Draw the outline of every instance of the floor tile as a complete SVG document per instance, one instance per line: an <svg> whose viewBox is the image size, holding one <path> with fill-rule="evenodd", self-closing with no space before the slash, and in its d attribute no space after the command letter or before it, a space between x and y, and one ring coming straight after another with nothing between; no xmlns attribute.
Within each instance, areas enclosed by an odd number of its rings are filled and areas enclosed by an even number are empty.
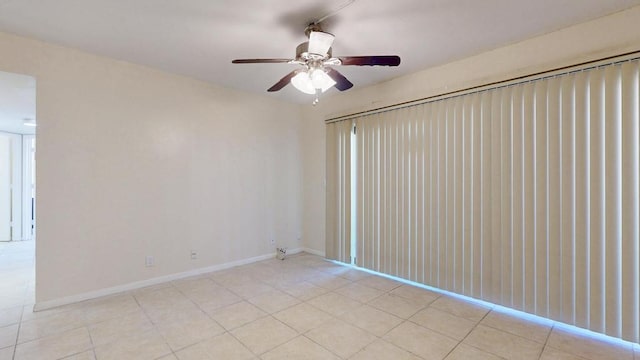
<svg viewBox="0 0 640 360"><path fill-rule="evenodd" d="M426 306L423 303L408 299L389 293L387 293L369 302L368 305L372 306L379 309L404 319L408 319Z"/></svg>
<svg viewBox="0 0 640 360"><path fill-rule="evenodd" d="M402 285L390 291L392 294L414 300L423 304L427 305L438 299L441 295L432 291L418 287L409 285Z"/></svg>
<svg viewBox="0 0 640 360"><path fill-rule="evenodd" d="M207 276L206 275L202 276L197 276L174 281L170 283L179 290L186 295L192 291L196 292L197 294L197 290L204 290L220 286Z"/></svg>
<svg viewBox="0 0 640 360"><path fill-rule="evenodd" d="M429 307L420 311L410 318L409 320L417 324L458 340L462 340L476 325L477 323L473 321L458 317L449 313L441 311L431 307Z"/></svg>
<svg viewBox="0 0 640 360"><path fill-rule="evenodd" d="M186 348L175 353L179 360L216 360L220 359L231 360L245 360L254 359L254 354L234 337L227 333L225 333Z"/></svg>
<svg viewBox="0 0 640 360"><path fill-rule="evenodd" d="M567 353L579 356L591 360L629 360L633 359L633 351L631 346L620 346L568 332L554 327L551 333L546 345Z"/></svg>
<svg viewBox="0 0 640 360"><path fill-rule="evenodd" d="M33 310L33 304L29 304L24 306L24 308L21 321L24 322L44 318L63 313L76 313L84 317L84 311L83 306L80 302L75 304L72 304L39 311L35 312Z"/></svg>
<svg viewBox="0 0 640 360"><path fill-rule="evenodd" d="M348 270L339 274L339 276L349 280L352 281L357 281L365 279L373 276L375 276L364 271L355 269L348 269Z"/></svg>
<svg viewBox="0 0 640 360"><path fill-rule="evenodd" d="M33 313L34 281L33 254L17 255L15 267L7 267L0 243L0 360L46 359L147 359L151 360L262 359L296 358L309 359L432 359L463 360L531 359L552 360L640 360L640 353L634 356L632 347L567 333L560 327L550 331L553 322L530 321L472 302L468 302L327 261L319 257L306 254L291 256L284 261L272 259L97 299Z"/></svg>
<svg viewBox="0 0 640 360"><path fill-rule="evenodd" d="M156 359L159 360L180 360L173 354L167 354L169 355L161 356L163 357Z"/></svg>
<svg viewBox="0 0 640 360"><path fill-rule="evenodd" d="M426 359L435 359L440 360L445 358L458 343L457 341L433 331L410 322L406 322L391 330L388 334L384 336L385 340L414 354Z"/></svg>
<svg viewBox="0 0 640 360"><path fill-rule="evenodd" d="M281 288L281 290L303 301L306 301L329 292L329 290L318 286L306 281L301 282L289 285L286 287Z"/></svg>
<svg viewBox="0 0 640 360"><path fill-rule="evenodd" d="M18 334L19 324L7 325L9 326L0 327L0 348L3 348L16 345L17 338Z"/></svg>
<svg viewBox="0 0 640 360"><path fill-rule="evenodd" d="M298 336L292 340L279 346L272 350L264 354L260 358L264 360L295 359L306 360L339 360L340 358L321 346L315 343L303 336Z"/></svg>
<svg viewBox="0 0 640 360"><path fill-rule="evenodd" d="M348 312L339 318L348 323L356 326L376 336L382 336L403 322L404 320L400 318L383 311L367 305L363 305Z"/></svg>
<svg viewBox="0 0 640 360"><path fill-rule="evenodd" d="M334 316L339 316L361 305L361 303L347 297L343 295L338 294L334 292L331 292L326 294L319 296L307 301L307 303L316 307Z"/></svg>
<svg viewBox="0 0 640 360"><path fill-rule="evenodd" d="M231 304L232 303L240 301L241 299L238 295L234 294L222 286L218 285L209 279L199 279L197 282L193 281L187 286L183 284L180 290L186 297L197 304L214 303L218 303L222 306Z"/></svg>
<svg viewBox="0 0 640 360"><path fill-rule="evenodd" d="M21 323L18 339L18 344L48 336L64 332L68 330L79 328L85 325L85 319L83 313L76 311L68 311L59 313L46 317L38 318Z"/></svg>
<svg viewBox="0 0 640 360"><path fill-rule="evenodd" d="M174 288L174 287L171 282L164 282L166 283L161 283L145 287L131 291L131 293L136 299L140 300L141 297L145 298L149 294L154 293L159 290L164 289L170 289Z"/></svg>
<svg viewBox="0 0 640 360"><path fill-rule="evenodd" d="M5 348L1 348L0 351L0 360L12 360L13 358L14 351L14 347L9 347Z"/></svg>
<svg viewBox="0 0 640 360"><path fill-rule="evenodd" d="M335 292L344 295L352 299L360 302L365 303L378 297L385 293L383 291L355 283L351 283L337 289L333 291Z"/></svg>
<svg viewBox="0 0 640 360"><path fill-rule="evenodd" d="M224 332L225 332L225 329L206 316L199 319L190 321L170 324L164 324L157 327L160 333L173 351L178 350L206 339L211 338Z"/></svg>
<svg viewBox="0 0 640 360"><path fill-rule="evenodd" d="M495 311L491 311L481 322L480 324L504 331L541 343L545 343L551 330L552 325L552 321L545 321L543 322L539 320L535 322L524 320L524 319L509 315Z"/></svg>
<svg viewBox="0 0 640 360"><path fill-rule="evenodd" d="M137 301L141 306L146 308L168 306L183 305L191 302L183 293L173 286L167 286L165 287L160 287L154 290L139 292L134 295Z"/></svg>
<svg viewBox="0 0 640 360"><path fill-rule="evenodd" d="M372 343L366 346L366 347L349 359L352 360L387 360L391 359L396 360L420 360L420 358L388 342L381 339L378 339Z"/></svg>
<svg viewBox="0 0 640 360"><path fill-rule="evenodd" d="M89 350L81 353L72 355L68 357L66 357L62 360L95 360L96 358L93 350Z"/></svg>
<svg viewBox="0 0 640 360"><path fill-rule="evenodd" d="M259 355L272 349L292 339L298 335L297 332L281 322L270 316L268 316L243 326L232 331L232 335L235 337L255 354Z"/></svg>
<svg viewBox="0 0 640 360"><path fill-rule="evenodd" d="M542 356L541 354L540 360L584 360L584 358L568 353L562 351L551 347L550 346L546 346L543 351Z"/></svg>
<svg viewBox="0 0 640 360"><path fill-rule="evenodd" d="M191 302L185 303L180 302L179 304L171 305L163 305L151 307L144 307L143 310L155 325L181 323L194 321L207 316L199 307Z"/></svg>
<svg viewBox="0 0 640 360"><path fill-rule="evenodd" d="M447 360L498 360L504 359L498 356L480 350L471 346L464 344L460 344L444 359Z"/></svg>
<svg viewBox="0 0 640 360"><path fill-rule="evenodd" d="M102 360L120 360L125 359L148 360L153 360L171 353L171 349L157 330L152 330L147 332L133 335L128 337L123 337L112 343L96 347L95 352L97 359Z"/></svg>
<svg viewBox="0 0 640 360"><path fill-rule="evenodd" d="M328 349L342 358L347 358L357 353L367 345L376 340L376 337L356 327L337 319L333 319L312 330L305 334L306 337Z"/></svg>
<svg viewBox="0 0 640 360"><path fill-rule="evenodd" d="M352 282L351 281L341 277L327 274L320 274L317 276L309 279L308 282L310 282L317 286L330 290L334 290L338 288L342 287Z"/></svg>
<svg viewBox="0 0 640 360"><path fill-rule="evenodd" d="M319 326L324 323L332 319L332 316L325 312L320 310L315 307L305 303L301 303L280 312L273 314L274 317L294 329L300 333L304 333Z"/></svg>
<svg viewBox="0 0 640 360"><path fill-rule="evenodd" d="M468 319L476 322L482 320L485 315L489 312L490 308L484 306L448 296L442 296L434 301L430 306L439 310L450 313L456 316Z"/></svg>
<svg viewBox="0 0 640 360"><path fill-rule="evenodd" d="M233 283L225 287L237 295L245 299L251 298L267 292L274 289L274 288L262 282L252 280L241 283Z"/></svg>
<svg viewBox="0 0 640 360"><path fill-rule="evenodd" d="M98 346L111 343L122 337L127 337L132 335L149 331L153 328L153 324L142 311L138 311L138 312L127 314L125 316L90 325L88 326L94 346Z"/></svg>
<svg viewBox="0 0 640 360"><path fill-rule="evenodd" d="M91 340L87 329L83 327L65 332L42 338L21 344L16 347L15 360L26 360L30 359L39 360L57 359L86 351L92 348Z"/></svg>
<svg viewBox="0 0 640 360"><path fill-rule="evenodd" d="M191 298L191 300L198 304L201 309L209 314L214 311L220 308L242 301L243 299L239 296L220 286L217 286L215 289L211 290L212 292L205 296L198 294L195 298Z"/></svg>
<svg viewBox="0 0 640 360"><path fill-rule="evenodd" d="M211 313L210 316L227 330L231 330L249 323L260 318L267 316L267 313L253 305L245 301L237 303L221 308Z"/></svg>
<svg viewBox="0 0 640 360"><path fill-rule="evenodd" d="M140 307L133 296L126 294L103 298L86 302L84 305L86 323L95 323L119 317L126 314L139 311Z"/></svg>
<svg viewBox="0 0 640 360"><path fill-rule="evenodd" d="M255 279L244 273L238 268L233 268L225 270L214 272L208 275L207 277L212 280L216 283L221 285L225 287L238 284L255 282Z"/></svg>
<svg viewBox="0 0 640 360"><path fill-rule="evenodd" d="M357 283L366 286L370 287L387 292L392 290L403 285L403 284L397 281L386 278L379 276L371 276L357 281Z"/></svg>
<svg viewBox="0 0 640 360"><path fill-rule="evenodd" d="M269 314L280 311L300 303L300 301L292 296L285 293L279 290L274 289L262 294L252 298L248 299L248 301L262 310Z"/></svg>
<svg viewBox="0 0 640 360"><path fill-rule="evenodd" d="M543 344L538 343L512 334L491 328L479 324L467 337L464 341L465 344L475 347L479 349L507 359L538 359L542 352L543 348Z"/></svg>
<svg viewBox="0 0 640 360"><path fill-rule="evenodd" d="M8 308L0 308L0 327L6 326L20 322L23 310L23 306L15 306Z"/></svg>

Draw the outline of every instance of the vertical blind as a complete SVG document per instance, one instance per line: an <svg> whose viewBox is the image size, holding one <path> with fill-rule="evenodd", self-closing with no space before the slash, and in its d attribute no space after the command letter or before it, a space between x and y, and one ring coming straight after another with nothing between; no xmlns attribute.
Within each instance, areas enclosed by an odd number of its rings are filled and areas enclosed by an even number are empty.
<svg viewBox="0 0 640 360"><path fill-rule="evenodd" d="M326 128L326 242L326 258L350 263L351 255L351 152L351 135L352 125L351 121L343 121L343 122L328 124Z"/></svg>
<svg viewBox="0 0 640 360"><path fill-rule="evenodd" d="M349 181L355 181L356 265L517 309L640 343L640 277L639 214L640 190L639 63L637 59L524 82L359 117L327 125L327 252L331 258L347 261L350 240ZM355 120L356 174L350 175L350 123Z"/></svg>

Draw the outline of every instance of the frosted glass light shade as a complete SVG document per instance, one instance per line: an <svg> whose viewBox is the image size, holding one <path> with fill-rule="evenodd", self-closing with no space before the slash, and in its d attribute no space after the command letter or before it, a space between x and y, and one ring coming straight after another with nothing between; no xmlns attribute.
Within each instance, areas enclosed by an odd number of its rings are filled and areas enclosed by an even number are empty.
<svg viewBox="0 0 640 360"><path fill-rule="evenodd" d="M291 80L291 84L297 89L302 92L308 94L315 94L315 89L311 80L311 79L306 71L301 71L294 76Z"/></svg>
<svg viewBox="0 0 640 360"><path fill-rule="evenodd" d="M317 89L321 89L322 92L324 92L335 85L336 83L324 70L318 69L314 69L311 73L310 77L314 88Z"/></svg>
<svg viewBox="0 0 640 360"><path fill-rule="evenodd" d="M291 84L300 91L307 94L315 94L317 88L323 93L337 83L322 69L314 69L309 71L311 72L302 71L296 74L291 80Z"/></svg>

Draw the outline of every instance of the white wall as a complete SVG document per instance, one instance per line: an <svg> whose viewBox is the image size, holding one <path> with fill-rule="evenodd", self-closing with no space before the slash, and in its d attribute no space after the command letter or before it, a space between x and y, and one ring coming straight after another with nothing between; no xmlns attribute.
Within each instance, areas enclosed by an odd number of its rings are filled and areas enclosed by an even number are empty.
<svg viewBox="0 0 640 360"><path fill-rule="evenodd" d="M272 100L267 97L233 91L190 79L37 41L0 33L0 70L35 76L37 81L37 191L36 302L41 303L152 278L276 252L268 241L273 236L281 246L296 247L301 231L301 169L299 128L300 107ZM156 267L145 268L145 255L155 255ZM199 260L190 260L190 249L198 250Z"/></svg>
<svg viewBox="0 0 640 360"><path fill-rule="evenodd" d="M325 132L324 119L432 96L466 88L508 79L615 55L640 50L640 37L637 32L640 21L640 6L625 11L484 53L369 87L351 90L341 94L323 99L316 107L305 108L302 132L303 154L303 238L305 247L323 252L325 245L325 208L324 189L325 167Z"/></svg>

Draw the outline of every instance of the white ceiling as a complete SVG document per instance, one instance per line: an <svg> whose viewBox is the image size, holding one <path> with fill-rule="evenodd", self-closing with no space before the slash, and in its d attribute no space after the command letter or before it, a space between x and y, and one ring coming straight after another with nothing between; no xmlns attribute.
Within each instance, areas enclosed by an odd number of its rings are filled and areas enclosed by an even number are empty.
<svg viewBox="0 0 640 360"><path fill-rule="evenodd" d="M0 71L0 131L22 134L35 134L35 127L24 126L24 118L36 120L36 82L34 78L30 76L9 73Z"/></svg>
<svg viewBox="0 0 640 360"><path fill-rule="evenodd" d="M303 31L307 24L346 4L349 0L128 0L0 0L0 30L85 50L89 52L153 67L237 89L262 93L295 67L287 64L231 65L233 58L289 58L294 56L296 45L306 40ZM528 38L619 11L640 4L640 0L357 0L325 22L324 29L336 35L333 51L334 55L398 55L403 59L399 68L374 67L339 67L340 71L354 83L356 88L376 83ZM301 94L288 85L281 92L267 95L293 102L311 102L310 96Z"/></svg>

